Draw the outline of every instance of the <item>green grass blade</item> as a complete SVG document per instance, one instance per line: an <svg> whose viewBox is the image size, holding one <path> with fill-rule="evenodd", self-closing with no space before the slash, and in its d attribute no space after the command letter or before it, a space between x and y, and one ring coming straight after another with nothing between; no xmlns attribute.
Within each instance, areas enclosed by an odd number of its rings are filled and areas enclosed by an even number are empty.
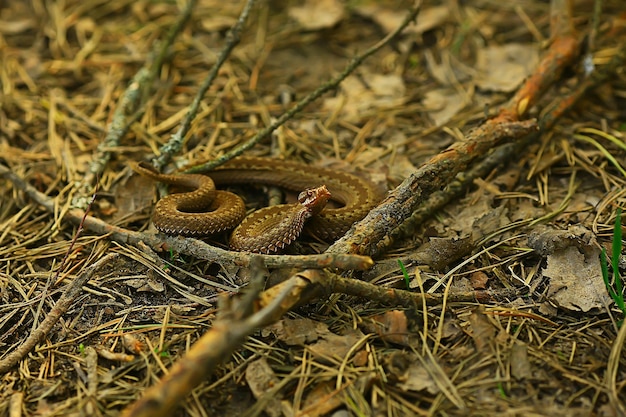
<svg viewBox="0 0 626 417"><path fill-rule="evenodd" d="M618 268L619 266L619 258L621 254L622 242L621 216L621 208L617 210L614 228L613 240L612 245L612 263L614 278L619 272Z"/></svg>
<svg viewBox="0 0 626 417"><path fill-rule="evenodd" d="M610 293L611 288L611 284L609 280L608 265L607 257L606 254L606 250L602 247L600 256L601 260L601 268L602 276L606 286Z"/></svg>
<svg viewBox="0 0 626 417"><path fill-rule="evenodd" d="M409 289L410 287L410 278L406 269L403 263L399 258L397 261L402 273L403 274L406 288Z"/></svg>
<svg viewBox="0 0 626 417"><path fill-rule="evenodd" d="M619 272L619 260L621 255L622 245L621 213L621 208L618 208L615 221L612 248L612 257L611 261L613 272L613 287L614 291L611 295L618 307L626 314L626 305L624 300L624 296L622 288L622 279Z"/></svg>

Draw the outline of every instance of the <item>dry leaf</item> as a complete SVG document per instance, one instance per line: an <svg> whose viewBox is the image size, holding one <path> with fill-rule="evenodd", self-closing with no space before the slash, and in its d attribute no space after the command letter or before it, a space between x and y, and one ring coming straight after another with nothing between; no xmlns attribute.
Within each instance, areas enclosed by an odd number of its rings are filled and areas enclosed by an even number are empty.
<svg viewBox="0 0 626 417"><path fill-rule="evenodd" d="M582 254L576 246L571 246L558 250L547 257L547 266L543 271L544 276L551 278L547 296L561 307L571 310L586 312L594 308L600 308L608 301L608 297L601 272L599 256L601 251L594 246L588 246L586 252Z"/></svg>
<svg viewBox="0 0 626 417"><path fill-rule="evenodd" d="M331 363L338 359L343 360L353 347L357 343L365 336L359 331L351 331L344 335L337 335L330 332L319 339L321 340L307 347L313 355L315 357L321 362L326 363Z"/></svg>
<svg viewBox="0 0 626 417"><path fill-rule="evenodd" d="M411 260L417 262L417 264L426 264L435 270L440 271L452 263L470 253L473 248L473 242L471 238L432 238L417 249L415 253L410 256Z"/></svg>
<svg viewBox="0 0 626 417"><path fill-rule="evenodd" d="M469 320L472 331L471 337L473 338L477 350L482 352L487 351L490 345L494 341L495 335L495 329L484 313L483 308L477 308L472 313Z"/></svg>
<svg viewBox="0 0 626 417"><path fill-rule="evenodd" d="M434 89L426 92L422 101L422 103L428 112L428 115L433 122L435 126L440 126L444 125L455 116L455 115L466 106L465 97L461 95L455 90L451 88L445 88L443 89Z"/></svg>
<svg viewBox="0 0 626 417"><path fill-rule="evenodd" d="M523 44L512 43L499 46L493 46L482 49L478 51L477 56L476 68L480 73L475 79L477 86L484 90L504 92L512 92L529 76L536 67L539 60L538 48L536 44Z"/></svg>
<svg viewBox="0 0 626 417"><path fill-rule="evenodd" d="M267 391L277 385L279 381L274 372L268 364L266 359L264 357L252 362L247 366L245 374L246 381L252 393L257 400L266 395ZM267 414L272 417L276 417L282 415L279 398L275 397L267 399L264 409Z"/></svg>
<svg viewBox="0 0 626 417"><path fill-rule="evenodd" d="M338 393L335 388L334 382L329 381L317 384L308 394L304 402L302 410L300 410L299 416L314 417L327 415L330 412L344 404L342 395L338 395Z"/></svg>
<svg viewBox="0 0 626 417"><path fill-rule="evenodd" d="M511 349L510 357L511 371L511 375L518 380L521 380L529 378L532 376L531 366L530 362L528 358L528 346L520 341L516 341L513 345Z"/></svg>
<svg viewBox="0 0 626 417"><path fill-rule="evenodd" d="M297 21L305 30L317 30L331 27L335 25L344 18L345 12L343 2L336 0L307 0L303 6L290 8L288 13L290 17Z"/></svg>
<svg viewBox="0 0 626 417"><path fill-rule="evenodd" d="M403 381L397 384L398 387L404 391L426 391L434 395L441 391L429 373L421 364L415 362L409 366Z"/></svg>
<svg viewBox="0 0 626 417"><path fill-rule="evenodd" d="M401 76L393 74L389 74L385 75L368 73L364 70L360 77L354 76L349 76L341 83L340 88L341 93L336 97L326 99L323 104L324 109L330 111L337 111L339 107L342 114L347 121L354 122L360 121L367 113L373 110L378 110L396 107L402 105L406 99L404 82Z"/></svg>
<svg viewBox="0 0 626 417"><path fill-rule="evenodd" d="M408 321L404 311L398 310L392 310L379 315L372 316L360 326L365 332L369 332L377 334L381 339L389 342L407 346L409 345L408 332Z"/></svg>
<svg viewBox="0 0 626 417"><path fill-rule="evenodd" d="M369 4L355 7L355 12L363 16L370 18L375 22L382 27L385 32L389 33L397 29L406 17L407 11L405 8L393 10L383 6L375 4ZM421 10L418 15L416 24L410 24L405 30L406 33L414 33L419 34L437 27L446 21L450 13L447 6L438 6L434 7L426 7Z"/></svg>
<svg viewBox="0 0 626 417"><path fill-rule="evenodd" d="M478 290L483 290L487 288L487 284L489 279L488 275L481 271L479 271L471 274L470 278L470 282L473 289Z"/></svg>
<svg viewBox="0 0 626 417"><path fill-rule="evenodd" d="M310 319L284 319L268 327L277 339L289 345L297 345L301 346L316 341L320 335L330 334L330 332L324 323L314 321Z"/></svg>

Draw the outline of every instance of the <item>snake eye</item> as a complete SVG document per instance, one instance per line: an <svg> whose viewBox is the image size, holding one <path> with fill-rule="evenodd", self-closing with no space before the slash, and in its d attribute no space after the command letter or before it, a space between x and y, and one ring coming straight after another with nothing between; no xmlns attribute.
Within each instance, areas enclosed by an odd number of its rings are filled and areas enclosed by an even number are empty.
<svg viewBox="0 0 626 417"><path fill-rule="evenodd" d="M312 205L316 197L316 194L315 189L308 189L306 190L301 192L298 196L298 202L303 205L307 206Z"/></svg>

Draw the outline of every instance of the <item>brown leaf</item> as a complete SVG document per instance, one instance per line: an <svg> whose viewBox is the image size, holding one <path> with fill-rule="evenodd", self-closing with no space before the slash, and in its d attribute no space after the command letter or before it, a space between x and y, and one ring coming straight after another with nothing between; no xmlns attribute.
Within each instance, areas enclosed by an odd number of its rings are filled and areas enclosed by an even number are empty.
<svg viewBox="0 0 626 417"><path fill-rule="evenodd" d="M528 345L518 341L512 345L510 356L511 374L515 379L521 380L526 379L532 376L531 366L530 362L528 358Z"/></svg>
<svg viewBox="0 0 626 417"><path fill-rule="evenodd" d="M279 380L265 358L262 357L258 360L252 362L247 366L245 374L246 381L252 393L256 399L263 397L267 392L279 383ZM275 417L282 415L279 398L274 397L268 400L264 409L268 415Z"/></svg>
<svg viewBox="0 0 626 417"><path fill-rule="evenodd" d="M471 335L474 341L477 350L483 352L487 351L494 340L496 332L495 328L484 313L484 309L480 306L471 313L469 321L472 331Z"/></svg>
<svg viewBox="0 0 626 417"><path fill-rule="evenodd" d="M547 266L543 271L544 276L549 277L550 281L547 295L561 307L571 310L586 312L594 308L600 308L608 301L608 297L602 276L599 259L600 252L598 248L590 246L585 254L581 253L577 247L571 246L553 253L547 257Z"/></svg>
<svg viewBox="0 0 626 417"><path fill-rule="evenodd" d="M404 311L398 310L392 310L379 315L369 317L369 320L363 322L361 328L366 332L375 333L383 340L405 346L409 346L408 333L408 321Z"/></svg>
<svg viewBox="0 0 626 417"><path fill-rule="evenodd" d="M297 7L293 7L289 9L289 16L298 22L305 30L315 30L333 27L344 18L345 12L343 3L337 0L307 0L303 6Z"/></svg>

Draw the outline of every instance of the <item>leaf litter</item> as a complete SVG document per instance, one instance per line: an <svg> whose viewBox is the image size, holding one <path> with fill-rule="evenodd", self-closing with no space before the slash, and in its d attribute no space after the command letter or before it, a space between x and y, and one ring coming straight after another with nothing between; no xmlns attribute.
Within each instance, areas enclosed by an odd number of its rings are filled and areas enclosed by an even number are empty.
<svg viewBox="0 0 626 417"><path fill-rule="evenodd" d="M391 306L372 298L336 293L299 307L248 338L184 400L174 415L333 415L582 415L618 416L624 413L626 371L619 311L610 303L599 272L599 246L610 247L615 208L624 206L624 177L599 148L573 137L597 128L623 143L623 79L613 75L546 133L472 184L469 190L412 228L392 245L367 274L352 273L390 291L407 286L396 260L405 260L412 292L456 294L476 291L475 300L434 305ZM0 10L0 78L0 163L54 201L50 213L23 194L25 190L2 174L0 206L0 360L12 355L53 309L63 289L109 252L120 256L87 279L74 303L38 344L3 374L0 404L1 415L117 415L182 359L207 330L219 325L220 294L241 294L249 277L242 268L176 253L160 255L107 239L110 233L87 233L80 236L56 282L49 281L71 245L77 227L62 219L109 126L120 95L158 41L181 13L175 4L155 2L31 2L6 3ZM385 47L321 100L308 106L252 152L335 166L386 179L390 189L498 109L534 70L545 48L537 34L550 38L550 6L566 8L565 2L529 2L519 7L478 1L446 3L425 1L417 21L397 42ZM211 88L175 162L180 166L213 157L236 146L283 111L280 85L288 85L296 100L342 69L346 61L396 28L408 9L402 5L301 1L294 5L258 4L241 39ZM169 57L139 114L100 177L98 195L91 214L110 223L134 230L147 229L152 190L128 171L128 162L148 158L173 134L244 4L205 0L194 7L186 30L174 41ZM607 2L600 20L606 25L594 40L595 65L601 67L624 41L619 21L620 2ZM540 116L577 82L574 69L532 109L531 116ZM592 9L588 3L574 7L576 29L589 35ZM624 161L624 149L609 142L601 143L619 161ZM326 249L320 242L303 242L303 252ZM498 290L513 290L512 296L497 298ZM480 299L478 291L494 293L493 299ZM284 280L275 272L269 282Z"/></svg>

